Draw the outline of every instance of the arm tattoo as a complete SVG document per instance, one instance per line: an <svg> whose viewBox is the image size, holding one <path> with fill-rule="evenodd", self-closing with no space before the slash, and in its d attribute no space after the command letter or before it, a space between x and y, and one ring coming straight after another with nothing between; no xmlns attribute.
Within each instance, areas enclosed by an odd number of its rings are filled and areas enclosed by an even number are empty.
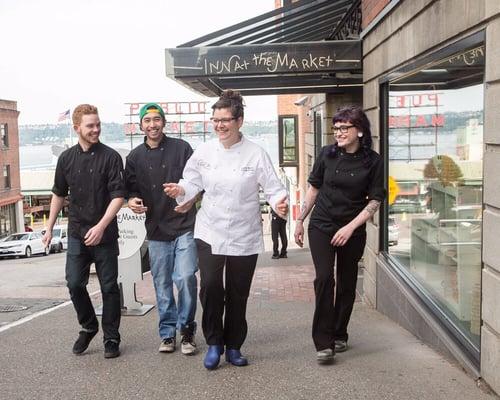
<svg viewBox="0 0 500 400"><path fill-rule="evenodd" d="M370 216L370 217L374 215L377 210L378 210L381 203L380 201L376 200L370 200L368 204L364 209Z"/></svg>

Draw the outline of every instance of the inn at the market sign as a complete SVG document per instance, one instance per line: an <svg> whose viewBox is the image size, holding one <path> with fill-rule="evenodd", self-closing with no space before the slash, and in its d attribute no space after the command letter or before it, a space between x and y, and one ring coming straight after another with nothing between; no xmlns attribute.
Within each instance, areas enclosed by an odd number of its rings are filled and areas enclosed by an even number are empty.
<svg viewBox="0 0 500 400"><path fill-rule="evenodd" d="M214 96L219 94L221 90L228 88L241 90L245 94L265 94L293 92L302 93L320 91L338 93L344 92L348 88L362 87L361 41L354 40L347 41L332 41L301 43L291 43L256 45L176 48L166 49L166 75L207 96Z"/></svg>

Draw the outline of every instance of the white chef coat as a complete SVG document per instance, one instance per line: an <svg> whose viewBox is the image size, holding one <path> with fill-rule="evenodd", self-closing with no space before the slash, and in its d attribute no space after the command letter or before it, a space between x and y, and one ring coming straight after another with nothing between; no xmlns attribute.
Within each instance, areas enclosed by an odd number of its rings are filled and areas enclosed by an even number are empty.
<svg viewBox="0 0 500 400"><path fill-rule="evenodd" d="M287 195L286 189L278 178L269 156L264 149L242 136L240 141L227 149L216 138L199 145L185 166L182 180L178 183L185 190L185 195L177 198L177 202L181 204L191 199L205 189L200 209L197 214L194 233L194 237L202 240L211 245L213 254L240 256L260 253L264 251L261 216L258 191L261 186L269 204L275 209L277 203Z"/></svg>

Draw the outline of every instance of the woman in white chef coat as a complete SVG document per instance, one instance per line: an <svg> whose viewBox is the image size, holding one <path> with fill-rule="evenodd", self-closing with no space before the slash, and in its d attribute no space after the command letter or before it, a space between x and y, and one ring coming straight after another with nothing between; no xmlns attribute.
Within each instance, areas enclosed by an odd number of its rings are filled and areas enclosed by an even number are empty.
<svg viewBox="0 0 500 400"><path fill-rule="evenodd" d="M270 158L264 149L247 139L240 131L244 118L243 98L238 91L225 90L213 107L212 121L217 138L199 145L185 166L182 180L178 183L168 183L164 185L166 194L177 199L180 206L204 190L203 200L196 219L194 235L197 243L201 281L200 298L203 310L202 326L208 349L203 364L208 370L217 368L222 354L226 351L226 361L237 366L247 365L249 361L241 354L240 349L247 335L246 306L258 255L264 248L258 191L261 186L268 202L277 214L285 218L288 212L287 194L275 171ZM223 276L225 268L225 288Z"/></svg>

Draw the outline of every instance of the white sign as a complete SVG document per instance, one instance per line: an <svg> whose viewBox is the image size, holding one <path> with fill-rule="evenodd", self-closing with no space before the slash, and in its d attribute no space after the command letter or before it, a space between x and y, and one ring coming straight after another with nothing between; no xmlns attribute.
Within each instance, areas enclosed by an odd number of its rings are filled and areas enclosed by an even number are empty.
<svg viewBox="0 0 500 400"><path fill-rule="evenodd" d="M118 241L120 250L119 259L125 259L130 257L140 250L141 247L144 242L146 235L145 223L146 215L144 214L136 214L128 208L121 208L117 214L117 219L119 231L119 237Z"/></svg>

